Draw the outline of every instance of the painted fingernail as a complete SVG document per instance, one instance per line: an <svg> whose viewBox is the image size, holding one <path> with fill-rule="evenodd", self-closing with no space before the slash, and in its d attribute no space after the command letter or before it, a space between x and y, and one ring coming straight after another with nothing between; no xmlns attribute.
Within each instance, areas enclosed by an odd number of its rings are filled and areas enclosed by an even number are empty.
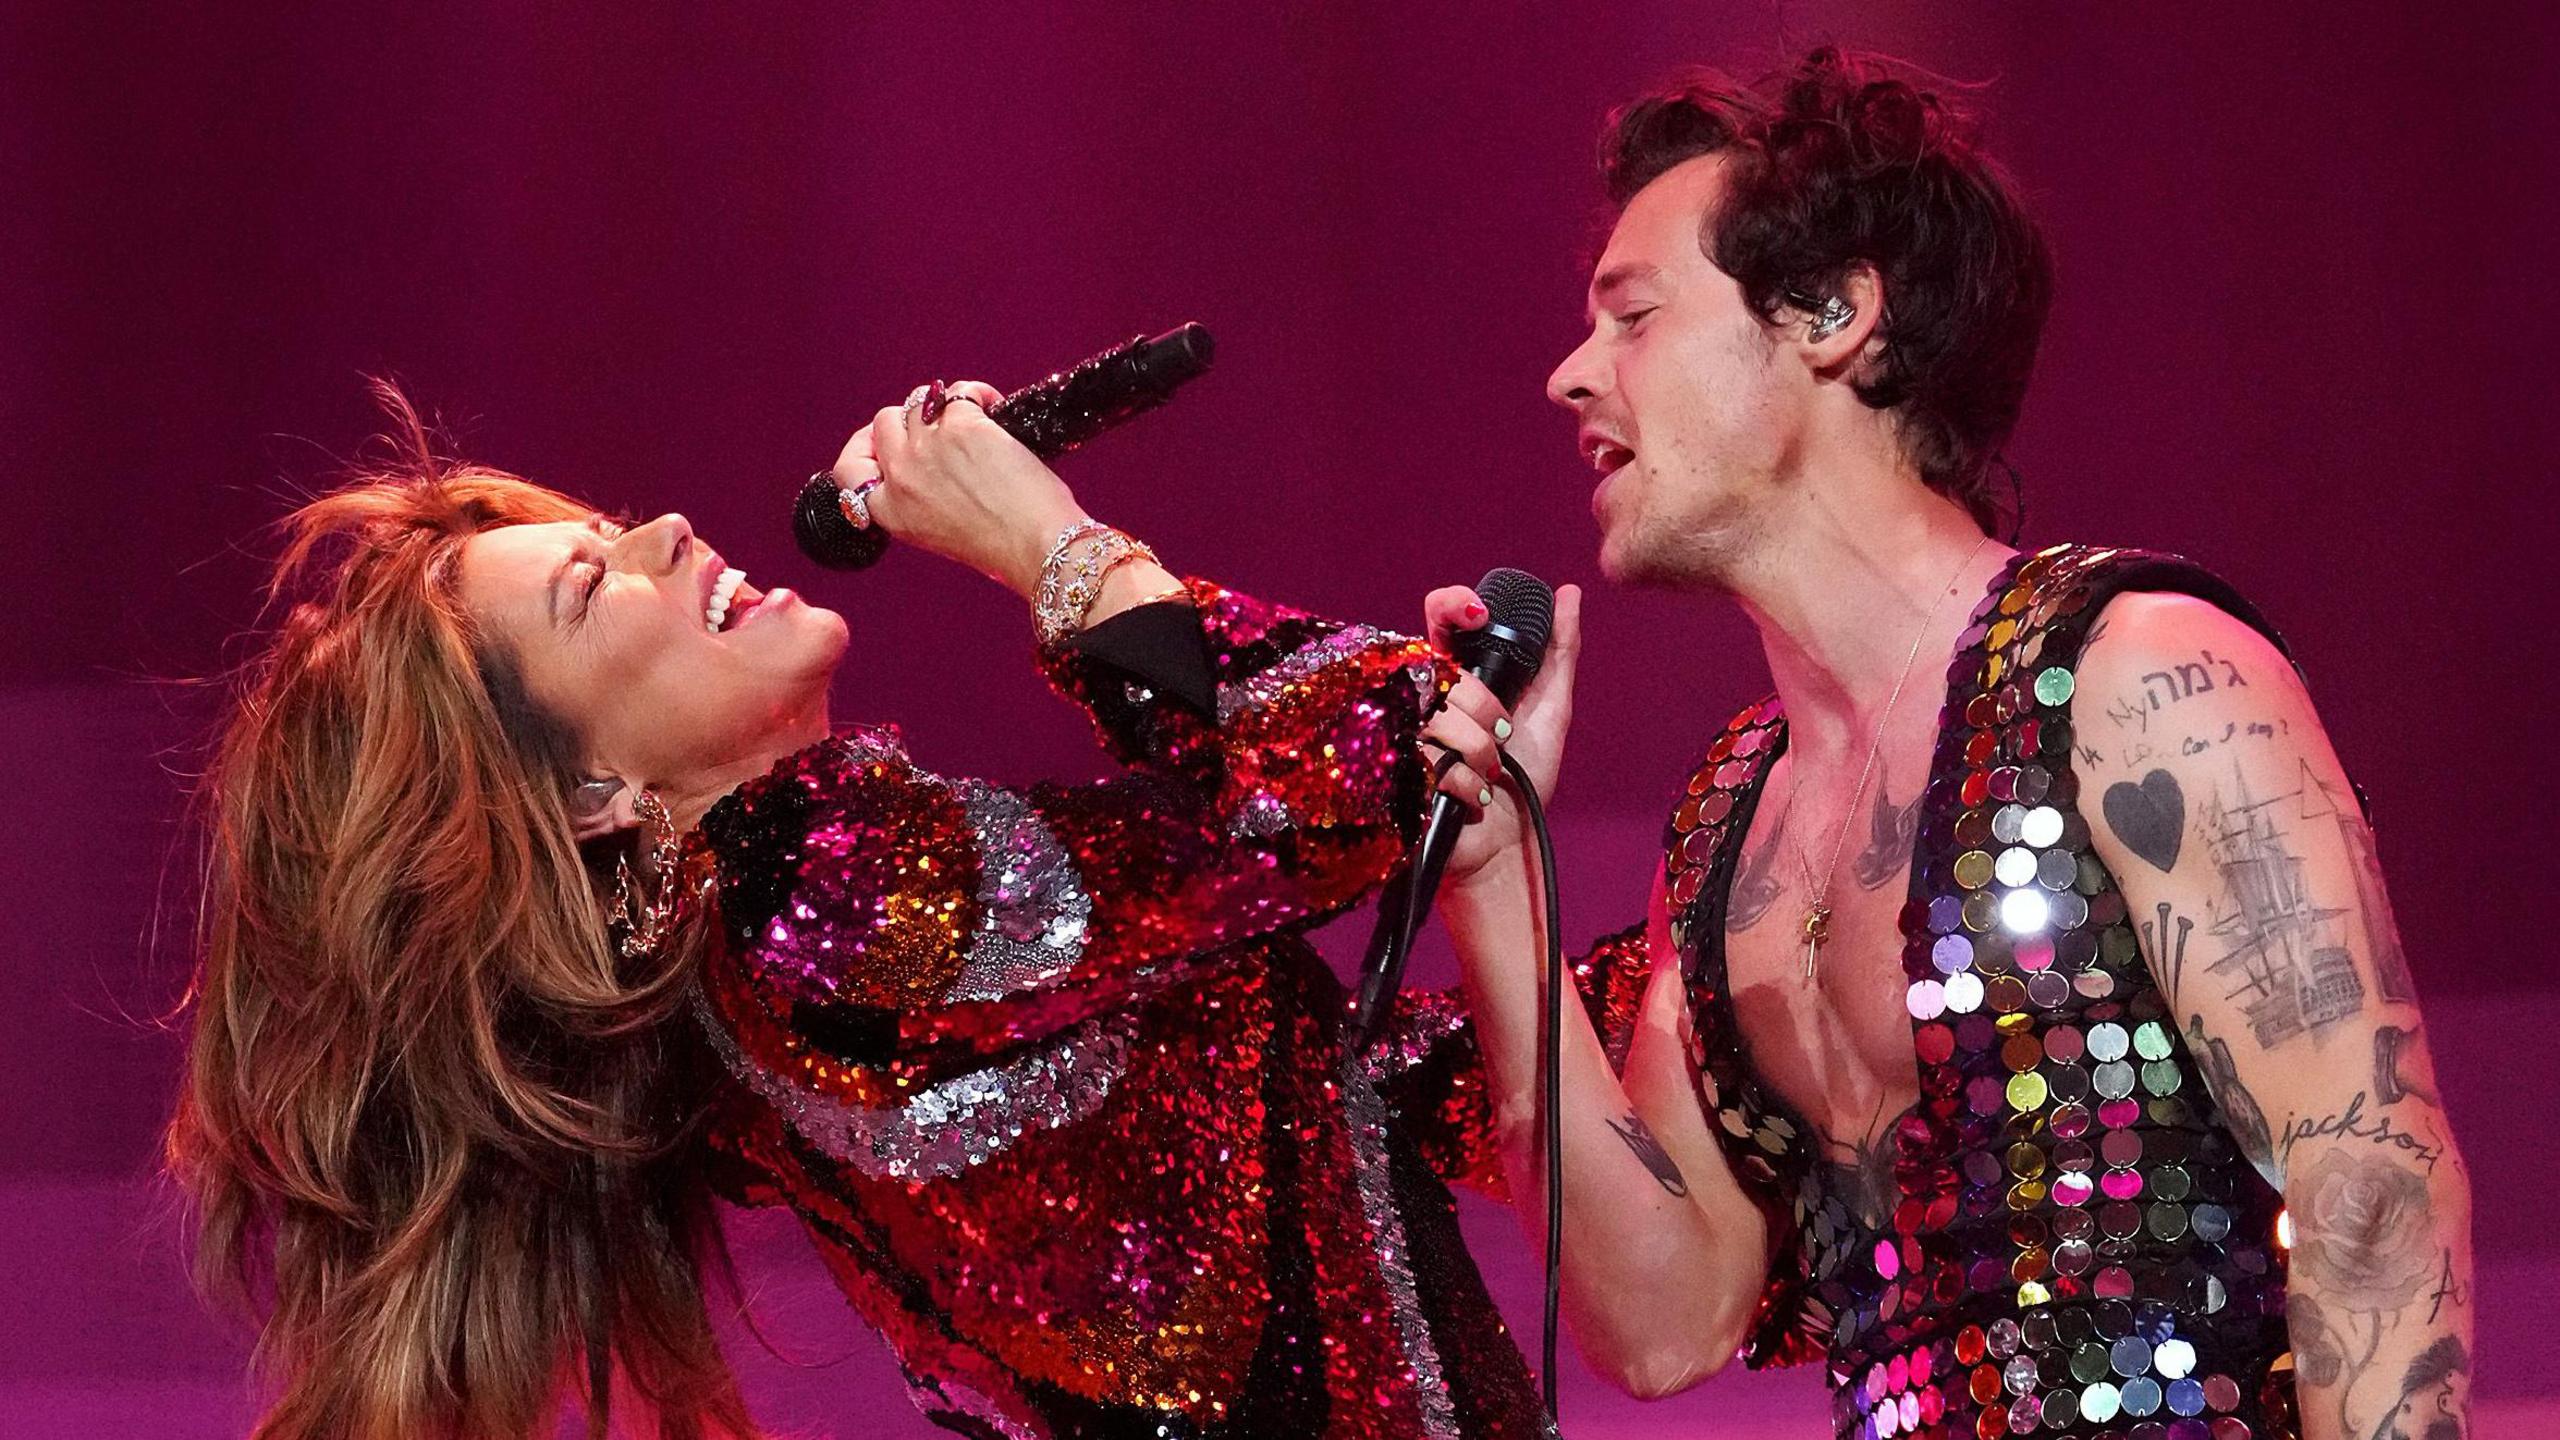
<svg viewBox="0 0 2560 1440"><path fill-rule="evenodd" d="M1497 718L1492 728L1492 732L1497 742L1507 741L1513 732L1513 727L1507 718Z"/></svg>
<svg viewBox="0 0 2560 1440"><path fill-rule="evenodd" d="M1482 603L1471 601L1465 606L1464 615L1471 621L1483 621L1490 613Z"/></svg>
<svg viewBox="0 0 2560 1440"><path fill-rule="evenodd" d="M1477 799L1478 807L1489 807L1493 802L1494 794L1490 786L1480 789Z"/></svg>

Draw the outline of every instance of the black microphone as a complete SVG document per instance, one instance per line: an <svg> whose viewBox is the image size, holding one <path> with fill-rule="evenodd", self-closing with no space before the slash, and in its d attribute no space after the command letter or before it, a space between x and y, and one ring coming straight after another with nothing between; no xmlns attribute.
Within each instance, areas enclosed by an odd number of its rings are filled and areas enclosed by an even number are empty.
<svg viewBox="0 0 2560 1440"><path fill-rule="evenodd" d="M1154 337L1137 336L1008 395L988 411L989 417L1043 460L1055 459L1099 434L1166 402L1180 385L1207 371L1214 357L1214 341L1203 325L1189 323ZM841 571L866 569L884 554L891 538L880 525L857 526L842 508L842 489L823 471L806 484L794 504L793 533L804 555L818 564Z"/></svg>
<svg viewBox="0 0 2560 1440"><path fill-rule="evenodd" d="M1489 614L1483 627L1453 633L1450 649L1462 668L1486 684L1506 708L1514 705L1541 668L1553 625L1554 594L1547 584L1525 571L1504 567L1488 571L1476 589ZM1400 988L1409 951L1465 821L1463 801L1439 791L1413 860L1409 880L1400 897L1392 890L1384 906L1352 1011L1354 1035L1365 1042L1387 1003Z"/></svg>

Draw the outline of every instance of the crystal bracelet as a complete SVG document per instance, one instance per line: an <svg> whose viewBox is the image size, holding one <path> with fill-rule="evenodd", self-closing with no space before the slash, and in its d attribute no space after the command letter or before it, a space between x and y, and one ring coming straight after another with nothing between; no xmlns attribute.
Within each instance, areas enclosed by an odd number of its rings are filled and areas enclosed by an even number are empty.
<svg viewBox="0 0 2560 1440"><path fill-rule="evenodd" d="M1035 600L1035 628L1042 646L1055 646L1081 628L1110 573L1130 561L1159 562L1154 550L1119 530L1088 519L1064 528L1044 558Z"/></svg>

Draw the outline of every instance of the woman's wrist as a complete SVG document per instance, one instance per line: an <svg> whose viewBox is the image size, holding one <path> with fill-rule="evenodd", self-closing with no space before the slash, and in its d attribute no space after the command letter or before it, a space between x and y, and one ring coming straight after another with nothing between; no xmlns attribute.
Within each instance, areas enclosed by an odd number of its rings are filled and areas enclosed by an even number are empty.
<svg viewBox="0 0 2560 1440"><path fill-rule="evenodd" d="M1504 845L1482 865L1463 874L1448 875L1440 889L1438 902L1443 910L1471 911L1508 910L1524 902L1531 893L1534 873L1531 853L1525 845L1517 842Z"/></svg>
<svg viewBox="0 0 2560 1440"><path fill-rule="evenodd" d="M1434 905L1451 937L1464 971L1485 964L1500 969L1518 963L1520 956L1535 950L1534 924L1539 913L1536 895L1526 881L1524 867L1516 863L1517 849L1507 849L1481 869L1443 884Z"/></svg>
<svg viewBox="0 0 2560 1440"><path fill-rule="evenodd" d="M1134 560L1112 570L1106 577L1093 605L1086 613L1083 626L1090 628L1140 605L1187 594L1182 581L1157 561Z"/></svg>
<svg viewBox="0 0 2560 1440"><path fill-rule="evenodd" d="M1036 635L1042 647L1055 647L1077 632L1167 590L1172 577L1162 569L1152 549L1117 528L1081 518L1061 530L1044 555L1032 600ZM1143 572L1136 579L1123 578L1131 569ZM1147 585L1150 572L1157 584Z"/></svg>
<svg viewBox="0 0 2560 1440"><path fill-rule="evenodd" d="M994 577L1027 602L1036 602L1049 559L1057 543L1075 526L1090 522L1080 509L1071 504L1051 511L1027 524L1008 549L1011 559Z"/></svg>

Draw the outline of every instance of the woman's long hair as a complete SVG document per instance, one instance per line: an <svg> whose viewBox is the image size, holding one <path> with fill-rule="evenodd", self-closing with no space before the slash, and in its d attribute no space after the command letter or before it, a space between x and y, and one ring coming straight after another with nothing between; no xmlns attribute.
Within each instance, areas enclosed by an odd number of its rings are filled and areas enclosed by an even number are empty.
<svg viewBox="0 0 2560 1440"><path fill-rule="evenodd" d="M591 1436L606 1435L612 1403L654 1415L663 1437L753 1433L708 1319L702 1276L726 1265L692 1133L700 1049L685 1026L685 949L637 966L619 959L601 910L598 859L580 853L568 813L575 740L528 701L509 656L476 628L455 595L458 554L470 535L498 526L582 517L587 508L513 475L436 458L425 428L396 388L380 385L394 455L292 515L270 598L286 612L270 646L245 671L201 793L206 873L187 1080L167 1137L167 1163L195 1209L198 1278L264 1312L258 1358L281 1389L257 1440L518 1440L549 1433L565 1396L583 1396Z"/></svg>

